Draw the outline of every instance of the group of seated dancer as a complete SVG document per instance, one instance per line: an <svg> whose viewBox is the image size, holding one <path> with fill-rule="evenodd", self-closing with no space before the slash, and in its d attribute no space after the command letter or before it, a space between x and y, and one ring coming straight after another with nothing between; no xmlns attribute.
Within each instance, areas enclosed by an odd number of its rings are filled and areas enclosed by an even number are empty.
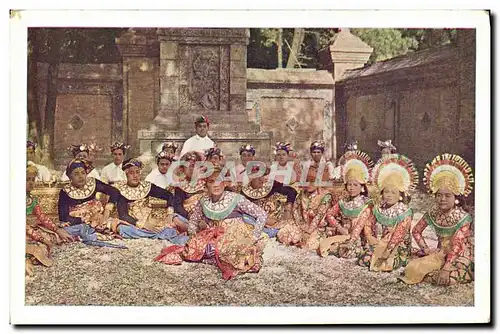
<svg viewBox="0 0 500 334"><path fill-rule="evenodd" d="M388 272L405 267L399 279L408 284L427 282L442 285L472 282L474 278L474 260L472 243L472 216L463 209L464 200L472 191L473 175L470 167L459 155L441 154L425 166L423 184L435 198L435 204L412 229L413 212L410 206L410 193L415 190L419 180L418 171L408 157L397 153L391 141L379 142L383 155L375 164L367 154L359 150L356 143L350 144L336 166L324 159L325 143L315 140L310 146L310 160L301 165L290 157L291 148L288 143L277 143L275 147L276 162L270 166L257 163L255 147L247 143L240 148L241 163L232 170L228 169L221 150L215 146L200 151L195 149L197 141L209 146L202 137L193 139L189 151L176 157L178 146L167 142L156 156L156 168L142 181L143 162L135 158L123 160L129 147L121 142L110 146L114 161L102 170L100 177L92 177L94 168L88 158L88 146L74 145L73 158L68 164L65 173L69 180L60 191L58 205L59 221L55 223L42 213L36 199L30 193L40 172L40 166L29 161L27 168L27 272L32 272L32 263L51 265L50 250L53 245L65 242L80 241L89 245L123 247L109 242L113 239L151 238L171 241L173 245L163 249L154 260L177 266L184 261L205 263L217 266L226 280L240 274L259 271L263 264L262 255L267 239L274 238L285 245L298 247L315 252L322 257L332 256L352 260L371 271ZM430 249L422 233L429 225L438 236L437 248ZM341 197L333 189L335 182L344 188ZM412 249L412 236L418 245L417 249ZM369 195L369 185L378 193Z"/></svg>

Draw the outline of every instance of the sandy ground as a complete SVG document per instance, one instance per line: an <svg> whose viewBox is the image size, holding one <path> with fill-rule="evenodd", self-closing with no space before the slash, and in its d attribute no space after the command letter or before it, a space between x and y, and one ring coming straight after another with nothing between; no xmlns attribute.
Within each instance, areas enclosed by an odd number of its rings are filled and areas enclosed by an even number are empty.
<svg viewBox="0 0 500 334"><path fill-rule="evenodd" d="M224 281L219 270L213 266L203 264L185 263L179 266L169 266L152 260L168 242L142 239L122 241L129 249L119 249L88 247L81 244L71 244L55 248L53 252L54 264L51 268L35 267L35 276L26 278L26 304L31 305L220 305L276 306L329 305L359 306L368 305L470 306L474 305L474 283L459 286L439 287L426 284L408 286L396 280L401 271L390 273L373 273L349 260L338 259L334 257L320 258L314 253L291 247L286 247L273 240L269 241L264 252L264 266L259 273L241 275L230 281ZM414 199L414 206L426 206L428 198ZM427 228L426 234L430 244L435 244L436 236ZM423 214L418 211L415 215L415 223Z"/></svg>

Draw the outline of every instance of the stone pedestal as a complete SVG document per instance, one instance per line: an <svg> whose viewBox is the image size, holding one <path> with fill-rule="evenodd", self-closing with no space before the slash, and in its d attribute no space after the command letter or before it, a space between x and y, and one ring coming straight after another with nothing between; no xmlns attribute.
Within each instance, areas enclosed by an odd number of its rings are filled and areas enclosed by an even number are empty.
<svg viewBox="0 0 500 334"><path fill-rule="evenodd" d="M154 41L151 41L151 29L146 29L149 37L136 37L138 43L154 45L158 47L158 91L155 96L156 102L151 123L138 131L138 138L141 154L155 154L161 142L172 141L181 143L194 134L194 119L200 115L206 115L211 122L209 135L222 149L227 157L238 157L238 147L247 142L254 144L261 153L270 152L271 133L261 133L258 126L248 120L248 114L246 110L246 49L248 41L248 29L170 28L159 28L154 31ZM140 29L134 32L135 36L142 34Z"/></svg>

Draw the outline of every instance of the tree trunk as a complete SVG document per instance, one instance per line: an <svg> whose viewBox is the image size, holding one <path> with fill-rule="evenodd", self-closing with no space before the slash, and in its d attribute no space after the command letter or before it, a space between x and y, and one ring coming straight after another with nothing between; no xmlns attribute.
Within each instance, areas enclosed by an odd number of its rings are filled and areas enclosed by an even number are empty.
<svg viewBox="0 0 500 334"><path fill-rule="evenodd" d="M298 58L305 35L305 29L303 28L295 28L294 30L294 34L291 48L290 53L286 67L287 68L294 68L298 63Z"/></svg>
<svg viewBox="0 0 500 334"><path fill-rule="evenodd" d="M28 117L28 139L34 141L39 144L41 140L40 136L41 132L41 116L38 101L38 88L37 53L40 43L40 37L37 29L28 29L30 49L28 53L28 97L27 105Z"/></svg>
<svg viewBox="0 0 500 334"><path fill-rule="evenodd" d="M58 92L57 89L57 84L58 70L61 53L61 47L64 34L64 30L60 28L52 29L51 30L48 35L49 60L49 64L47 76L47 95L45 109L44 131L43 138L43 142L44 164L49 168L53 168L54 152L54 139L55 117L55 112Z"/></svg>
<svg viewBox="0 0 500 334"><path fill-rule="evenodd" d="M28 137L31 140L35 141L36 143L40 143L41 123L40 110L38 106L38 84L37 69L37 65L36 61L33 56L28 56L28 100L27 102L29 130Z"/></svg>
<svg viewBox="0 0 500 334"><path fill-rule="evenodd" d="M278 68L283 68L283 29L279 27L278 32L277 50L278 58Z"/></svg>

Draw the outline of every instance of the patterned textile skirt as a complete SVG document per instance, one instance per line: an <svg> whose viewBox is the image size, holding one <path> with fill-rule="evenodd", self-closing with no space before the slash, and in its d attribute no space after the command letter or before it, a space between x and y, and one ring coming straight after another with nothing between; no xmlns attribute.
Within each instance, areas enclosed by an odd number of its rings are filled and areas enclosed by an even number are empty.
<svg viewBox="0 0 500 334"><path fill-rule="evenodd" d="M307 228L302 225L300 225L293 221L290 221L286 226L278 231L277 236L278 241L288 246L296 246L300 248L307 249L312 251L316 251L318 249L321 239L325 237L324 229L316 229L313 231L308 231Z"/></svg>
<svg viewBox="0 0 500 334"><path fill-rule="evenodd" d="M392 271L403 267L407 265L409 258L410 254L407 248L401 245L394 248L387 259L383 260L378 260L387 247L387 244L382 242L377 245L369 245L367 249L365 249L358 255L357 260L358 265L365 267L367 267L372 271L379 272L377 271L388 272Z"/></svg>
<svg viewBox="0 0 500 334"><path fill-rule="evenodd" d="M92 200L87 202L80 204L70 208L70 215L73 217L85 218L86 222L85 225L89 225L90 229L85 229L84 235L79 237L84 241L87 239L92 240L107 241L115 239L122 239L119 234L114 232L113 230L120 225L128 225L128 223L112 217L101 223L96 223L92 222L92 217L96 214L101 214L104 210L101 200ZM64 225L68 233L73 234L77 233L72 229L70 225ZM81 234L80 227L77 234ZM72 226L78 226L77 224Z"/></svg>
<svg viewBox="0 0 500 334"><path fill-rule="evenodd" d="M33 265L38 264L46 266L50 266L54 263L50 256L51 248L44 243L33 240L32 237L27 235L26 238L26 272L31 275L33 272ZM63 242L59 236L54 232L42 226L36 225L36 219L32 219L32 216L27 216L27 234L29 229L30 235L39 237L53 245L61 244Z"/></svg>
<svg viewBox="0 0 500 334"><path fill-rule="evenodd" d="M262 255L266 240L269 238L264 233L260 239L255 240L253 226L244 222L242 218L233 218L222 221L218 226L209 228L199 232L191 237L185 246L172 246L164 248L159 255L153 260L171 265L181 264L183 261L192 262L199 262L216 265L222 272L223 279L227 280L231 279L240 274L259 271L263 263Z"/></svg>
<svg viewBox="0 0 500 334"><path fill-rule="evenodd" d="M437 279L443 271L442 269L445 263L446 254L442 251L437 252L417 259L410 260L405 269L404 276L399 279L407 284L415 284L423 282L434 284L437 284ZM445 271L447 278L445 285L451 285L469 283L474 281L474 261L468 256L459 256L451 262L450 270Z"/></svg>

